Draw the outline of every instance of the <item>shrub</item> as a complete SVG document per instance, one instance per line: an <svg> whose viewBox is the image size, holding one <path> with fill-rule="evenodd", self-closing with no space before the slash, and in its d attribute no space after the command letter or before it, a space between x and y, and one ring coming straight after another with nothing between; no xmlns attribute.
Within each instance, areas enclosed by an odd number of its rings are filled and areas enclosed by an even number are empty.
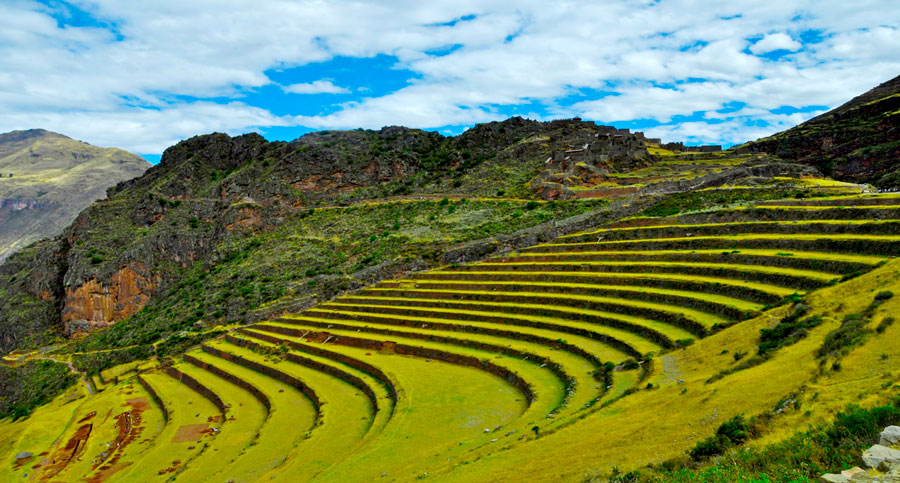
<svg viewBox="0 0 900 483"><path fill-rule="evenodd" d="M883 333L887 328L893 324L895 320L894 317L885 317L879 324L876 329L876 332L879 334Z"/></svg>
<svg viewBox="0 0 900 483"><path fill-rule="evenodd" d="M535 201L529 201L525 206L524 208L527 210L533 210L537 208L539 204Z"/></svg>
<svg viewBox="0 0 900 483"><path fill-rule="evenodd" d="M887 300L893 297L894 296L893 292L889 291L882 291L877 293L874 300L880 302Z"/></svg>
<svg viewBox="0 0 900 483"><path fill-rule="evenodd" d="M497 196L501 196L501 197L505 195L506 194L505 190L501 189L499 189L496 193Z"/></svg>
<svg viewBox="0 0 900 483"><path fill-rule="evenodd" d="M743 444L750 437L749 424L743 415L738 415L725 422L717 428L716 434L701 441L690 451L691 458L695 460L700 460L722 454L729 448Z"/></svg>

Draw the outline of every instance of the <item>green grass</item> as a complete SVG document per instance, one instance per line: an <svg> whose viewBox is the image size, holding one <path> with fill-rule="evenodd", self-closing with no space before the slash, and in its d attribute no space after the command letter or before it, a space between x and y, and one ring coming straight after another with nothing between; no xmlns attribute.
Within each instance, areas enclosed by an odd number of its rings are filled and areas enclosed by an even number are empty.
<svg viewBox="0 0 900 483"><path fill-rule="evenodd" d="M829 261L868 264L874 265L887 259L886 257L854 254L807 251L792 251L793 258ZM716 255L724 253L722 249L698 249L694 250L639 250L617 251L579 251L578 254L585 255L607 256L626 255L638 255L650 257L657 256L695 254L707 254ZM730 251L729 255L737 257L744 256L760 256L777 257L783 251L776 249L754 249L742 248L736 253ZM561 255L570 254L566 252L559 253L547 252L522 252L517 255L523 257L534 256L532 257Z"/></svg>
<svg viewBox="0 0 900 483"><path fill-rule="evenodd" d="M785 275L827 282L834 280L836 276L830 273L817 271L755 265L702 263L674 262L647 262L639 261L631 262L579 261L577 262L519 262L497 263L483 263L478 266L604 266L637 267L645 266L678 268L685 267L693 267L744 272L753 272Z"/></svg>
<svg viewBox="0 0 900 483"><path fill-rule="evenodd" d="M699 323L706 327L711 327L717 324L726 324L728 320L716 315L688 308L665 304L624 299L613 297L607 297L571 294L562 294L538 292L512 292L493 290L446 290L375 288L369 288L368 292L379 292L388 293L400 291L410 293L426 294L430 292L436 292L461 295L502 296L520 298L527 300L531 298L544 298L556 300L574 300L605 305L613 305L628 308L637 308L650 310L668 314L676 314Z"/></svg>
<svg viewBox="0 0 900 483"><path fill-rule="evenodd" d="M557 365L563 373L572 379L576 385L573 392L567 396L567 408L558 413L563 415L578 411L581 407L589 403L603 392L595 388L597 381L589 375L600 368L600 362L596 363L576 353L538 343L491 335L477 334L418 327L411 328L393 325L379 324L377 320L356 321L349 318L327 319L308 318L293 318L289 323L267 322L263 325L294 328L296 324L319 322L314 327L322 323L342 326L341 330L360 331L361 336L366 338L386 336L399 343L404 340L407 345L421 346L424 340L418 337L423 333L430 337L441 338L441 345L446 344L446 351L456 352L462 347L473 344L482 344L511 349L525 354L530 360L538 360L542 358ZM392 334L377 334L376 330L390 330ZM502 364L503 359L496 359L498 352L490 357L496 358L493 362ZM348 315L348 313L339 311L330 311L337 315ZM333 329L327 329L330 334ZM322 330L321 326L315 330Z"/></svg>
<svg viewBox="0 0 900 483"><path fill-rule="evenodd" d="M574 308L562 305L498 302L491 302L468 300L441 300L443 304L475 309L490 309L498 312L509 313L528 313L531 309L551 311L562 315L571 316L577 319L579 315L591 316L606 319L618 320L636 327L643 327L658 333L671 341L694 337L691 333L673 325L646 318L604 311ZM404 297L392 297L382 296L377 298L373 297L369 298L383 303L398 302L406 302L419 303L435 302L435 299ZM338 299L349 305L359 305L353 301L353 297L343 297Z"/></svg>
<svg viewBox="0 0 900 483"><path fill-rule="evenodd" d="M276 470L275 474L298 474L313 475L341 462L356 449L367 433L374 417L369 400L356 388L342 380L332 376L294 363L268 358L251 350L221 341L211 341L209 345L232 354L273 367L278 370L298 378L308 385L315 391L322 403L321 412L321 424L310 432L309 438L299 443L292 451L282 467ZM271 346L270 344L254 341L263 346Z"/></svg>
<svg viewBox="0 0 900 483"><path fill-rule="evenodd" d="M212 451L206 451L195 459L179 477L191 482L205 479L244 478L255 473L254 468L260 455L255 451L258 434L268 416L266 409L250 392L198 367L185 363L174 366L181 372L192 377L219 396L226 405L225 419L220 426L221 431L212 445ZM228 466L227 470L222 466Z"/></svg>
<svg viewBox="0 0 900 483"><path fill-rule="evenodd" d="M264 474L277 471L286 461L288 456L303 441L315 422L316 410L308 398L296 388L270 377L221 358L216 357L201 351L193 351L188 353L193 357L242 379L261 391L270 402L271 407L268 411L266 419L259 429L252 447L246 448L236 465L229 465L225 474L225 467L218 472L219 477L231 476L245 480L261 479ZM291 427L289 432L284 430ZM222 430L227 431L227 427Z"/></svg>
<svg viewBox="0 0 900 483"><path fill-rule="evenodd" d="M558 237L562 240L586 236L600 234L656 229L677 228L684 229L688 228L744 226L752 226L797 225L801 227L805 225L846 225L850 226L868 224L898 223L900 220L890 219L883 219L877 220L873 219L863 220L800 220L784 221L780 220L774 221L769 220L763 221L743 221L712 223L697 223L675 224L666 223L637 226L630 226L607 228L601 228L596 230L572 234Z"/></svg>
<svg viewBox="0 0 900 483"><path fill-rule="evenodd" d="M633 286L584 283L543 282L517 281L493 281L489 280L469 281L442 280L438 281L426 279L409 279L407 280L399 280L400 284L407 281L412 282L426 290L428 285L440 284L455 285L478 285L488 287L498 286L503 287L528 287L530 292L540 292L541 287L549 287L579 289L587 289L601 291L626 292L635 292L645 294L668 295L701 300L731 307L745 311L754 311L762 309L763 305L731 297L707 293ZM434 289L439 291L443 289Z"/></svg>
<svg viewBox="0 0 900 483"><path fill-rule="evenodd" d="M785 297L797 291L791 288L740 280L716 277L707 277L692 275L661 273L598 272L534 271L523 272L509 271L448 271L432 272L433 275L442 274L450 275L501 276L514 280L521 276L537 276L544 277L548 280L552 280L556 277L571 277L595 280L601 280L605 277L634 279L636 284L640 284L641 279L668 280L701 283L715 285L729 285L749 288L780 297ZM650 254L656 252L633 252ZM721 253L718 251L710 251L714 253ZM527 257L530 254L522 254Z"/></svg>
<svg viewBox="0 0 900 483"><path fill-rule="evenodd" d="M141 375L144 379L162 399L169 416L168 422L156 438L156 443L136 459L134 463L115 476L121 481L165 481L174 474L170 472L161 474L160 471L172 468L181 469L190 466L193 461L207 450L205 442L214 445L216 438L208 434L196 439L179 442L173 440L181 427L193 425L206 425L210 428L218 428L222 422L210 422L211 418L215 419L221 415L218 409L207 399L172 377L162 373L149 373ZM174 464L177 459L180 463Z"/></svg>
<svg viewBox="0 0 900 483"><path fill-rule="evenodd" d="M405 356L383 354L345 346L326 344L327 350L366 361L384 370L396 383L400 397L394 416L380 433L352 452L331 453L331 458L347 458L342 464L318 474L317 478L326 481L357 481L375 479L382 473L398 478L410 479L416 476L413 472L425 459L444 461L449 457L469 450L477 445L486 444L497 435L484 433L483 429L509 425L520 417L526 409L525 402L517 391L500 378L475 369ZM330 440L321 443L330 445Z"/></svg>

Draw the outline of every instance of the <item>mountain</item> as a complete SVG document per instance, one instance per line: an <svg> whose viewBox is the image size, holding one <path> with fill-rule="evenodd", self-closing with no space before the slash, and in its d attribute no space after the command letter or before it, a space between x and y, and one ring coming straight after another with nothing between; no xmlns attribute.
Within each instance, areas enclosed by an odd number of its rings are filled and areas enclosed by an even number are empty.
<svg viewBox="0 0 900 483"><path fill-rule="evenodd" d="M754 152L764 152L776 155L784 159L811 164L837 179L856 182L872 183L881 188L900 188L900 104L900 75L853 99L841 106L807 121L793 128L746 145Z"/></svg>
<svg viewBox="0 0 900 483"><path fill-rule="evenodd" d="M138 156L116 148L99 148L41 128L0 134L0 263L17 250L37 240L57 235L74 220L78 213L95 201L104 197L107 189L119 182L139 176L150 167L150 163Z"/></svg>
<svg viewBox="0 0 900 483"><path fill-rule="evenodd" d="M0 266L0 455L0 479L119 481L141 480L344 481L439 479L461 481L561 481L812 481L828 470L847 467L882 426L900 421L897 380L900 293L898 195L864 193L867 187L826 178L815 168L762 153L680 145L575 118L548 122L511 118L449 136L404 127L311 133L291 142L268 142L257 134L195 136L167 149L160 163L139 177L118 183L58 235L24 247Z"/></svg>

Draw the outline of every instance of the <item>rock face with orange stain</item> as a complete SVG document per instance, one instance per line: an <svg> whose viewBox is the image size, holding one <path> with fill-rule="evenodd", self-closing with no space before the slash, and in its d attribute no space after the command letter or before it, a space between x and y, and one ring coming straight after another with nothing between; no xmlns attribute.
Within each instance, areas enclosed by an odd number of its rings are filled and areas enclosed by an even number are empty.
<svg viewBox="0 0 900 483"><path fill-rule="evenodd" d="M145 276L146 268L140 262L133 262L114 273L105 284L94 277L78 287L67 287L62 319L67 334L108 326L137 312L147 303L159 282L159 277Z"/></svg>

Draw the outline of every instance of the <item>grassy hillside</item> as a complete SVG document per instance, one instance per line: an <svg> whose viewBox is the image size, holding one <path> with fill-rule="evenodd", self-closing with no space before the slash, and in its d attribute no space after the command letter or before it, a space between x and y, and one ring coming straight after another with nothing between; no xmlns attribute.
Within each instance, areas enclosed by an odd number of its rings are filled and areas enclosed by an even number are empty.
<svg viewBox="0 0 900 483"><path fill-rule="evenodd" d="M16 250L37 240L57 235L74 220L78 213L105 195L107 189L115 184L141 175L151 165L139 156L114 148L100 148L54 133L42 130L14 131L0 136L0 263Z"/></svg>
<svg viewBox="0 0 900 483"><path fill-rule="evenodd" d="M71 463L53 466L47 454L2 469L10 479L32 471L75 478L101 474L111 481L168 477L346 481L368 479L519 480L524 471L534 480L735 481L739 478L814 481L833 465L851 464L878 424L897 423L900 411L865 409L890 403L896 395L898 349L892 315L900 306L900 270L894 257L900 242L900 199L889 195L814 196L801 190L781 199L734 198L721 192L727 202L665 216L647 215L672 203L478 262L447 265L378 282L305 309L237 328L222 327L182 355L161 350L145 364L106 368L110 346L151 341L116 339L141 336L141 327L125 322L85 339L82 344L50 350L50 357L71 361L89 374L90 389L79 383L27 419L8 422L1 448L10 462L18 452L53 452L51 442L79 441L79 458L112 439L132 440L97 469ZM320 239L366 239L362 254L379 253L379 239L423 240L440 222L443 233L454 233L455 214L466 220L507 209L549 214L549 203L528 209L507 201L398 201L313 211L302 222L331 227ZM251 258L268 259L272 240L264 239L221 269L227 280L241 280ZM390 225L388 232L366 238L356 221L373 213ZM118 403L117 420L95 424L96 435L83 436L84 420ZM286 257L265 270L272 280L255 282L247 297L292 271ZM301 236L301 222L267 233L277 240ZM115 421L136 415L149 421L123 433ZM55 436L38 433L46 420L68 421ZM179 289L186 303L197 303L203 297L187 284ZM722 427L734 428L734 440L713 437ZM20 364L36 354L12 354L9 363ZM220 296L215 282L205 281L211 297ZM221 277L215 269L199 280ZM850 426L855 417L871 423ZM128 405L115 402L128 393Z"/></svg>

